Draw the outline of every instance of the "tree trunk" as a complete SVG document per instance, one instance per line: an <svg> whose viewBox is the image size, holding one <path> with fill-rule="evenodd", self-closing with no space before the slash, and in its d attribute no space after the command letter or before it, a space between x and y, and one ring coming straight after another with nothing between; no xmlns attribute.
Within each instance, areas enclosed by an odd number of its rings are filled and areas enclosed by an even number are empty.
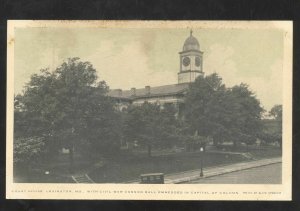
<svg viewBox="0 0 300 211"><path fill-rule="evenodd" d="M237 141L233 141L233 149L236 150L237 146Z"/></svg>
<svg viewBox="0 0 300 211"><path fill-rule="evenodd" d="M216 148L218 146L218 142L214 137L213 142L213 144Z"/></svg>
<svg viewBox="0 0 300 211"><path fill-rule="evenodd" d="M279 141L280 149L282 149L282 140Z"/></svg>
<svg viewBox="0 0 300 211"><path fill-rule="evenodd" d="M151 157L151 148L152 148L150 144L148 146L148 157Z"/></svg>
<svg viewBox="0 0 300 211"><path fill-rule="evenodd" d="M73 146L69 148L69 154L70 168L70 173L73 173L74 161L74 151Z"/></svg>

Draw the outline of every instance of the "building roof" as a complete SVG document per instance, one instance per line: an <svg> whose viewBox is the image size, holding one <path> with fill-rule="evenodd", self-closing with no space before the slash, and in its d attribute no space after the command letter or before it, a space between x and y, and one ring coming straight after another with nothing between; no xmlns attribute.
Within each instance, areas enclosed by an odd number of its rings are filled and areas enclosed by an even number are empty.
<svg viewBox="0 0 300 211"><path fill-rule="evenodd" d="M195 50L200 51L200 45L197 39L192 35L192 31L191 30L190 35L185 41L183 47L183 51Z"/></svg>
<svg viewBox="0 0 300 211"><path fill-rule="evenodd" d="M161 86L151 87L148 86L144 88L134 89L133 87L131 90L127 90L115 89L109 91L108 96L119 98L129 99L133 99L142 97L161 96L172 95L182 93L189 87L189 83L184 83L180 84L174 84Z"/></svg>

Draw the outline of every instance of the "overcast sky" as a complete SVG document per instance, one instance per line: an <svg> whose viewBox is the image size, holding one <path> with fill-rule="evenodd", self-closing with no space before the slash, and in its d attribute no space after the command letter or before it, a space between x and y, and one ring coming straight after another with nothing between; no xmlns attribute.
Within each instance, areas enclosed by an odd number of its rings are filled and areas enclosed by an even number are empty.
<svg viewBox="0 0 300 211"><path fill-rule="evenodd" d="M185 40L189 35L189 29L145 29L137 28L133 29L83 28L47 28L16 28L15 33L15 92L20 94L25 84L29 80L31 74L38 73L41 68L54 68L60 65L64 59L72 57L79 57L84 61L90 61L97 71L100 80L105 80L111 88L129 89L133 87L140 88L147 85L154 86L173 84L177 83L177 74L179 70L179 51L181 51ZM195 28L193 34L199 41L201 50L204 54L204 71L206 75L216 72L220 75L227 86L232 86L243 82L250 85L251 90L255 92L265 109L269 110L274 104L282 104L282 78L283 46L283 32L275 29L253 29L249 30L237 29L199 29Z"/></svg>

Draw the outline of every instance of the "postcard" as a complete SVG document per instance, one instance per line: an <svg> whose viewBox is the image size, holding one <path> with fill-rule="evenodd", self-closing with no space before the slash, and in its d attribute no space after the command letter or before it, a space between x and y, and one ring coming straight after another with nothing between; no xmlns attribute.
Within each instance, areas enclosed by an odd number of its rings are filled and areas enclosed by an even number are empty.
<svg viewBox="0 0 300 211"><path fill-rule="evenodd" d="M291 200L292 166L292 21L99 21L9 20L7 39L7 102L6 199L70 199L175 200Z"/></svg>

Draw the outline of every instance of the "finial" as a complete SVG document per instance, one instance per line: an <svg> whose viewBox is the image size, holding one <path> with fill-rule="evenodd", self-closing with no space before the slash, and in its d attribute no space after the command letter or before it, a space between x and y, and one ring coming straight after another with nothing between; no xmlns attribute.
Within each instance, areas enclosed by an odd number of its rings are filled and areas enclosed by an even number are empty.
<svg viewBox="0 0 300 211"><path fill-rule="evenodd" d="M190 36L192 36L193 30L191 28L190 32Z"/></svg>

